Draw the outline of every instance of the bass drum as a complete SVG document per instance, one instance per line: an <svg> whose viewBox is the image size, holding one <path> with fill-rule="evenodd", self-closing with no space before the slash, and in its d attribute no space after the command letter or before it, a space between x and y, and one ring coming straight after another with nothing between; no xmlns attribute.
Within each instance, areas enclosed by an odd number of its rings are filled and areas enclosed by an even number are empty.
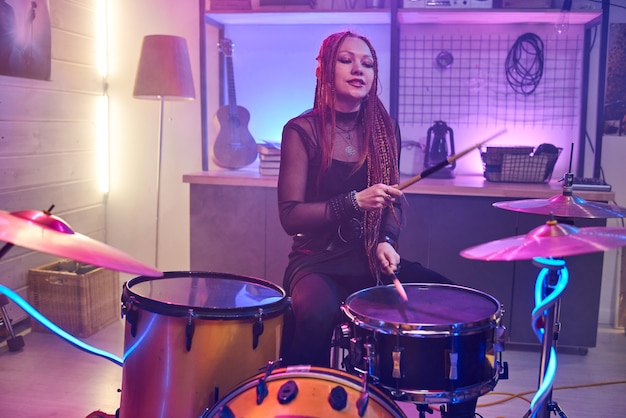
<svg viewBox="0 0 626 418"><path fill-rule="evenodd" d="M145 418L164 417L197 418L208 405L213 405L242 381L256 375L268 361L275 361L279 356L284 314L290 303L283 289L269 282L259 279L220 273L192 272L166 272L162 278L137 277L124 284L122 297L123 313L126 316L120 418Z"/></svg>
<svg viewBox="0 0 626 418"><path fill-rule="evenodd" d="M504 331L500 324L502 309L500 303L491 296L470 288L447 284L403 283L409 302L403 303L393 285L364 289L349 296L341 309L351 322L344 325L351 337L346 345L349 349L344 365L350 373L358 375L367 372L374 384L387 390L394 399L424 404L433 403L459 403L476 398L492 390L497 382L500 370L496 355L501 349L500 342Z"/></svg>
<svg viewBox="0 0 626 418"><path fill-rule="evenodd" d="M262 373L243 383L211 409L207 409L200 418L244 417L249 418L287 417L328 418L351 417L380 418L407 418L400 407L379 389L363 383L360 379L342 371L311 366L292 366L274 370L269 375ZM258 393L263 394L259 399Z"/></svg>

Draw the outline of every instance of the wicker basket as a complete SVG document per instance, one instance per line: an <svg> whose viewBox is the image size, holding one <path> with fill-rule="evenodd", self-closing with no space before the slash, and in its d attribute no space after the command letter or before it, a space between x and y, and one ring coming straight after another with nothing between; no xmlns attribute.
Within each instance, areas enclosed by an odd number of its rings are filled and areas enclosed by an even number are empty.
<svg viewBox="0 0 626 418"><path fill-rule="evenodd" d="M488 181L499 182L540 183L548 182L551 178L554 166L562 149L558 148L558 153L547 153L531 155L534 149L530 147L519 146L521 147L488 147L486 152L481 153L484 169L484 176Z"/></svg>
<svg viewBox="0 0 626 418"><path fill-rule="evenodd" d="M70 334L83 338L91 335L120 317L120 290L119 273L95 266L80 264L70 260L60 260L28 271L28 295L30 304L48 319ZM33 331L49 331L37 321L33 321L32 326Z"/></svg>

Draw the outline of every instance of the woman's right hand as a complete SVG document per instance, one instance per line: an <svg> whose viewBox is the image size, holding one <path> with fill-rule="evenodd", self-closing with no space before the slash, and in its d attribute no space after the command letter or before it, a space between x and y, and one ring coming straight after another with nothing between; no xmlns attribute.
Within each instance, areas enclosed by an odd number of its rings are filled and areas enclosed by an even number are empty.
<svg viewBox="0 0 626 418"><path fill-rule="evenodd" d="M380 209L391 205L395 200L403 195L403 192L396 187L399 185L387 185L380 183L371 186L363 190L356 193L356 199L360 208L366 211L370 211Z"/></svg>

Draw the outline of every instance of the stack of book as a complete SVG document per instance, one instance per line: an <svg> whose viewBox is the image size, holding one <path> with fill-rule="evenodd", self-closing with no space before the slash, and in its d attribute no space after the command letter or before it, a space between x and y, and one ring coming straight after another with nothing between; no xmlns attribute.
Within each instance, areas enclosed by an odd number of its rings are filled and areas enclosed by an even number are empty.
<svg viewBox="0 0 626 418"><path fill-rule="evenodd" d="M279 173L281 151L279 142L267 142L259 143L257 145L260 160L259 167L259 171L261 175L278 175Z"/></svg>

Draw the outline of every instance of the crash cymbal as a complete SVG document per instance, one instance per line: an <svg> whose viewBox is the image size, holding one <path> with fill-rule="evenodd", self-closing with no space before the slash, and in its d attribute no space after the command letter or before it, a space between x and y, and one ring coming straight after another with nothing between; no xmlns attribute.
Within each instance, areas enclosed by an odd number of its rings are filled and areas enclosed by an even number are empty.
<svg viewBox="0 0 626 418"><path fill-rule="evenodd" d="M492 261L505 261L531 259L538 257L563 257L608 250L626 245L626 228L616 227L588 227L580 228L550 220L543 225L532 230L527 234L494 241L463 250L461 254L464 258Z"/></svg>
<svg viewBox="0 0 626 418"><path fill-rule="evenodd" d="M156 269L142 263L121 251L79 233L74 232L69 225L60 218L52 215L47 211L26 210L14 212L0 211L0 241L61 257L68 258L84 263L91 264L113 270L154 277L160 277L164 274Z"/></svg>
<svg viewBox="0 0 626 418"><path fill-rule="evenodd" d="M561 217L582 218L622 218L626 216L626 209L615 205L591 201L587 201L577 196L564 194L554 196L548 199L533 199L499 202L493 203L493 206L512 211L543 215L552 215Z"/></svg>

